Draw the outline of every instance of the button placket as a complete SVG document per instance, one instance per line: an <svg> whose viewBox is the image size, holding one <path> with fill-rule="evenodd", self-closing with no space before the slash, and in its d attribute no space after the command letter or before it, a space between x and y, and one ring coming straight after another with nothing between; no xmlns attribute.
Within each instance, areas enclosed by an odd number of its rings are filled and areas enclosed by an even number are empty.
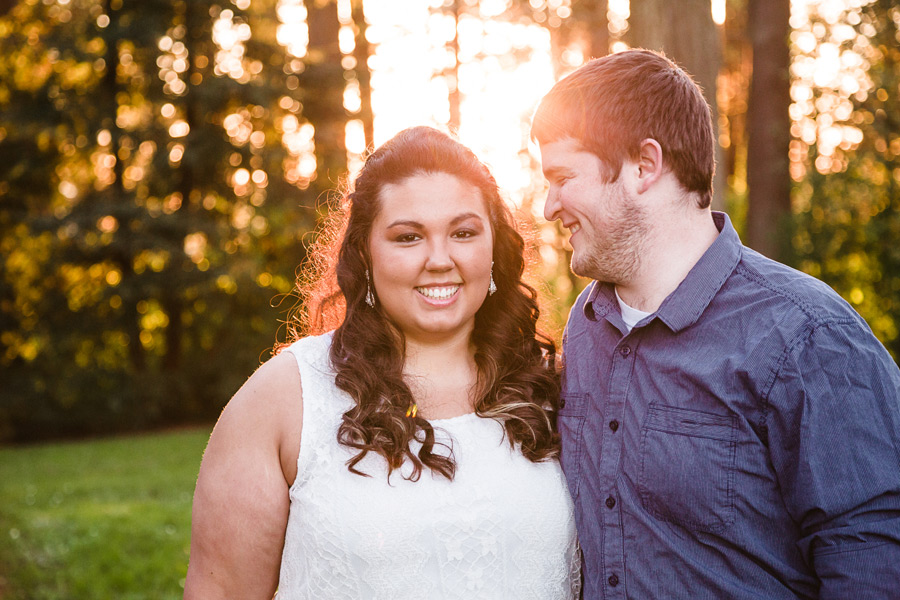
<svg viewBox="0 0 900 600"><path fill-rule="evenodd" d="M627 338L628 344L622 341L613 351L609 374L606 420L596 424L602 427L604 422L610 431L602 436L602 448L599 483L607 492L607 498L596 498L595 502L606 508L599 513L599 519L604 530L603 543L604 563L607 570L607 586L605 596L610 599L624 598L625 586L619 586L625 567L624 546L621 511L617 509L620 501L616 482L625 441L624 436L617 433L621 426L627 400L626 396L633 371L633 358L638 341L633 332Z"/></svg>

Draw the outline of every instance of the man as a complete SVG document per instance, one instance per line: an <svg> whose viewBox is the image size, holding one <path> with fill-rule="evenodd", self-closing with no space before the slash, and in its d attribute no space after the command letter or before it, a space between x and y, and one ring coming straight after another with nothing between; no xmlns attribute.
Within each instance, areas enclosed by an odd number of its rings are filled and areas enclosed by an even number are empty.
<svg viewBox="0 0 900 600"><path fill-rule="evenodd" d="M556 84L539 105L532 128L550 190L544 213L571 231L572 271L593 279L570 313L563 346L566 365L559 425L563 440L562 462L574 500L584 560L585 598L715 598L900 598L900 371L860 316L825 284L743 247L726 214L711 212L714 143L709 109L694 81L666 58L650 51L632 50L594 60Z"/></svg>

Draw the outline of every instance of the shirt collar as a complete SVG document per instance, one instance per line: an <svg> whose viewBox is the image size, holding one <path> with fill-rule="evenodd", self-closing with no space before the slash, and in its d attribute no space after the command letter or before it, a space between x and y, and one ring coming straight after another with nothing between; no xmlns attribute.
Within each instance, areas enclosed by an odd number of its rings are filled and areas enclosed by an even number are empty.
<svg viewBox="0 0 900 600"><path fill-rule="evenodd" d="M720 233L715 240L676 289L663 302L655 314L661 320L671 329L677 332L695 323L736 267L741 258L742 246L740 239L727 214L713 211L712 216L715 224ZM583 310L586 317L594 321L604 317L611 312L618 313L614 287L608 283L594 281Z"/></svg>

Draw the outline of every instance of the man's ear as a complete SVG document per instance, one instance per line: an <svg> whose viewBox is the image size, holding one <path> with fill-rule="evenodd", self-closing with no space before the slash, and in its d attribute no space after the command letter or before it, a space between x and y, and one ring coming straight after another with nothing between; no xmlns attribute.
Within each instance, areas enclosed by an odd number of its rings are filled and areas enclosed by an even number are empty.
<svg viewBox="0 0 900 600"><path fill-rule="evenodd" d="M644 193L660 178L664 171L663 160L663 153L660 144L655 140L651 138L646 138L640 144L640 148L639 159L637 163L638 170L636 184L638 193Z"/></svg>

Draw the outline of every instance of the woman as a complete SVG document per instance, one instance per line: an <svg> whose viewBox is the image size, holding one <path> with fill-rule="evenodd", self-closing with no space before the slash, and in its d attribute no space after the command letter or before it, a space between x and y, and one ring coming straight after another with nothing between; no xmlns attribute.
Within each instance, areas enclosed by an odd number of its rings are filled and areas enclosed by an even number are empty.
<svg viewBox="0 0 900 600"><path fill-rule="evenodd" d="M468 149L437 130L419 126L400 133L369 156L346 203L349 207L346 223L332 223L334 251L313 251L325 271L304 294L311 304L306 329L321 335L299 339L258 369L224 409L204 455L194 499L191 552L184 597L271 598L277 587L279 598L573 598L577 592L578 568L572 505L557 460L558 438L554 430L558 391L552 342L536 333L537 308L534 290L523 283L523 245L489 171ZM327 332L337 316L338 328Z"/></svg>

